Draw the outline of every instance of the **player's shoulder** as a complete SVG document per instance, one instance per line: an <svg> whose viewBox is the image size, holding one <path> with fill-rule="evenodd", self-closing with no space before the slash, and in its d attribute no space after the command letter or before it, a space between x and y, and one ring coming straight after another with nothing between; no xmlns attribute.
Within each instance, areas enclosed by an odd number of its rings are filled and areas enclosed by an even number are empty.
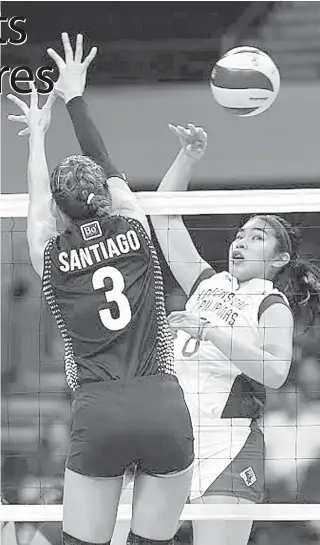
<svg viewBox="0 0 320 545"><path fill-rule="evenodd" d="M264 313L269 309L275 305L280 305L286 308L287 308L291 315L292 315L292 310L288 301L284 294L280 292L275 291L271 293L266 295L261 302L259 306L258 315L258 320L259 322L261 318Z"/></svg>
<svg viewBox="0 0 320 545"><path fill-rule="evenodd" d="M111 218L114 218L115 223L119 228L123 228L134 231L140 237L147 242L149 242L150 238L143 225L138 219L125 216L120 214L111 216Z"/></svg>

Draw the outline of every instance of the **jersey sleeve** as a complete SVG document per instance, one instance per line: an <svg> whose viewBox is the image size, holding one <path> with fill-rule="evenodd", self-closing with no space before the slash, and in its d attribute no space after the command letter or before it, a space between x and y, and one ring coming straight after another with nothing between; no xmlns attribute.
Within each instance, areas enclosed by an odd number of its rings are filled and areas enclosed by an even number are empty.
<svg viewBox="0 0 320 545"><path fill-rule="evenodd" d="M99 164L102 166L106 174L107 178L116 177L124 179L122 175L113 164L109 156L102 138L89 113L88 106L82 97L78 96L70 100L67 104L67 109L74 127L75 133L83 154L89 156Z"/></svg>
<svg viewBox="0 0 320 545"><path fill-rule="evenodd" d="M216 271L210 267L209 267L203 271L202 272L192 287L190 291L189 297L191 297L194 293L202 281L207 279L210 278L216 274Z"/></svg>
<svg viewBox="0 0 320 545"><path fill-rule="evenodd" d="M291 310L289 306L284 299L280 294L269 294L261 303L258 312L258 322L260 322L260 320L264 312L270 307L275 304L282 304Z"/></svg>

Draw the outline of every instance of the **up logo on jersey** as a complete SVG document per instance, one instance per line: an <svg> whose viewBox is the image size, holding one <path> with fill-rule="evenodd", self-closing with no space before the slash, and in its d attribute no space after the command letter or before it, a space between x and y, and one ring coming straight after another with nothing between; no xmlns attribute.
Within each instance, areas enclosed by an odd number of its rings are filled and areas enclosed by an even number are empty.
<svg viewBox="0 0 320 545"><path fill-rule="evenodd" d="M245 483L248 487L253 485L257 480L255 473L251 466L247 468L242 472L240 474L241 478L243 479Z"/></svg>
<svg viewBox="0 0 320 545"><path fill-rule="evenodd" d="M82 225L81 226L81 233L84 240L87 241L97 238L101 237L102 233L101 228L99 222L95 220L89 223Z"/></svg>

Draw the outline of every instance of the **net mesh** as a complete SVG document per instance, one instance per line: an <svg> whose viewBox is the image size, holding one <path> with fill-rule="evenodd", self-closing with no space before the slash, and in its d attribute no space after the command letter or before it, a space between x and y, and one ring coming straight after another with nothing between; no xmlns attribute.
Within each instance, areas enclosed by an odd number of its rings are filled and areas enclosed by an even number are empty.
<svg viewBox="0 0 320 545"><path fill-rule="evenodd" d="M1 367L2 379L2 492L12 505L3 507L6 520L62 520L61 508L64 464L68 441L71 396L64 379L62 344L59 333L41 292L41 284L30 264L26 240L26 219L28 200L27 195L3 195L0 199L2 255L1 273L2 321ZM266 443L265 476L267 499L270 503L282 503L281 509L275 505L186 506L182 517L186 519L237 518L304 520L319 518L318 511L301 504L319 503L319 488L314 477L320 470L320 339L311 340L307 335L295 344L293 366L288 383L282 389L268 391L266 407L263 421ZM194 242L202 257L220 271L226 268L226 248L239 226L254 212L279 213L293 224L300 226L303 237L302 253L320 261L319 237L320 233L320 190L231 191L182 193L174 194L141 193L137 195L147 214L182 214ZM167 312L184 308L185 297L159 252L164 275ZM119 516L122 520L130 518L130 505L122 505ZM128 495L123 502L129 503Z"/></svg>

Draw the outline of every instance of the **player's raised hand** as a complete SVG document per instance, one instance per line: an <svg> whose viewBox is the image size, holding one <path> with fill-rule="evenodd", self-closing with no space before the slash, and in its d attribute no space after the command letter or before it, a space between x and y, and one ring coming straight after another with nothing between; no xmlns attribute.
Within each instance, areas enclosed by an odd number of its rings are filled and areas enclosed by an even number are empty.
<svg viewBox="0 0 320 545"><path fill-rule="evenodd" d="M82 62L83 54L83 36L80 34L77 35L75 53L72 49L69 37L67 33L62 33L62 41L64 49L65 60L63 60L57 52L50 48L47 51L50 56L55 62L59 70L59 78L55 86L56 93L66 102L77 96L81 96L84 91L86 83L86 76L88 68L97 53L97 48L93 47L87 56Z"/></svg>
<svg viewBox="0 0 320 545"><path fill-rule="evenodd" d="M9 115L8 118L10 121L22 123L26 124L28 126L18 131L18 136L27 136L31 135L37 130L41 131L45 134L50 125L51 119L51 109L56 97L54 90L49 96L46 102L42 108L39 108L38 103L38 94L33 82L28 82L31 89L30 102L30 106L15 95L11 94L7 95L8 99L19 107L23 113L22 115Z"/></svg>
<svg viewBox="0 0 320 545"><path fill-rule="evenodd" d="M182 148L186 154L196 159L201 159L206 149L207 145L207 134L202 127L196 127L192 124L188 124L187 128L179 125L175 126L169 123L170 130L179 138Z"/></svg>

